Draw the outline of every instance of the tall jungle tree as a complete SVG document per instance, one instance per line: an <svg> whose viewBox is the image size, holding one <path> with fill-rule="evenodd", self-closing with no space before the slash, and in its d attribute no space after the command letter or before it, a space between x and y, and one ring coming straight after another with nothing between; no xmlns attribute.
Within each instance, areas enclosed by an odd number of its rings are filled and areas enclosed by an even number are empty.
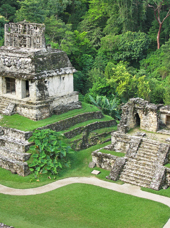
<svg viewBox="0 0 170 228"><path fill-rule="evenodd" d="M160 0L156 0L154 1L149 1L148 5L147 6L153 9L155 18L157 21L159 25L159 29L157 35L157 49L161 48L160 47L160 35L162 27L162 26L164 22L170 15L170 1L168 0L164 0L158 1ZM166 15L162 18L161 11L164 10L166 11Z"/></svg>

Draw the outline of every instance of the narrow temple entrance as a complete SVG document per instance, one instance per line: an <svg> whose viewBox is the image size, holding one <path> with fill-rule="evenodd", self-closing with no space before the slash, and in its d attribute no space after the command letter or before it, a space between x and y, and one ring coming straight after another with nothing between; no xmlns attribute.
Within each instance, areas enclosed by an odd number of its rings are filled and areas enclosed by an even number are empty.
<svg viewBox="0 0 170 228"><path fill-rule="evenodd" d="M167 127L170 127L170 116L166 116L166 123Z"/></svg>
<svg viewBox="0 0 170 228"><path fill-rule="evenodd" d="M11 78L8 78L7 76L6 81L6 93L16 94L15 93L15 79Z"/></svg>
<svg viewBox="0 0 170 228"><path fill-rule="evenodd" d="M136 122L136 127L140 127L140 118L137 112L135 116Z"/></svg>
<svg viewBox="0 0 170 228"><path fill-rule="evenodd" d="M30 96L29 91L29 82L30 81L26 80L26 97L29 97Z"/></svg>

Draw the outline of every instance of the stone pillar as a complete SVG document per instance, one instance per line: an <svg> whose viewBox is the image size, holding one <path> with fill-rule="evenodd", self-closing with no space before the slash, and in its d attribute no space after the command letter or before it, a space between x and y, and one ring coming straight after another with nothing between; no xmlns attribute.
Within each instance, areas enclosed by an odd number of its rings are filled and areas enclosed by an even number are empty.
<svg viewBox="0 0 170 228"><path fill-rule="evenodd" d="M16 96L17 99L22 99L21 94L21 83L22 83L20 79L16 79L15 82Z"/></svg>
<svg viewBox="0 0 170 228"><path fill-rule="evenodd" d="M30 101L36 101L36 85L35 81L31 82L30 80L29 83L29 90L30 96L28 97L32 100Z"/></svg>
<svg viewBox="0 0 170 228"><path fill-rule="evenodd" d="M0 77L0 95L2 95L6 93L6 79L4 77Z"/></svg>

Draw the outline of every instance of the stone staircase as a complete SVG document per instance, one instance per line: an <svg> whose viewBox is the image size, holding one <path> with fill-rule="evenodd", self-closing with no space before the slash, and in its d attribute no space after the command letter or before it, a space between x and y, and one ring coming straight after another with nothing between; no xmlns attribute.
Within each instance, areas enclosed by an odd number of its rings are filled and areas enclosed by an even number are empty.
<svg viewBox="0 0 170 228"><path fill-rule="evenodd" d="M8 100L4 100L0 99L0 112L1 114L10 115L13 113L15 106L15 104L14 103L10 103Z"/></svg>
<svg viewBox="0 0 170 228"><path fill-rule="evenodd" d="M156 162L158 158L158 152L159 146L160 144L155 141L151 140L142 140L142 141L137 151L136 156L128 158L128 160L125 165L122 172L121 171L120 180L121 180L128 183L144 187L149 188L155 173L156 169Z"/></svg>
<svg viewBox="0 0 170 228"><path fill-rule="evenodd" d="M3 113L8 105L9 104L2 103L1 99L0 102L0 113Z"/></svg>

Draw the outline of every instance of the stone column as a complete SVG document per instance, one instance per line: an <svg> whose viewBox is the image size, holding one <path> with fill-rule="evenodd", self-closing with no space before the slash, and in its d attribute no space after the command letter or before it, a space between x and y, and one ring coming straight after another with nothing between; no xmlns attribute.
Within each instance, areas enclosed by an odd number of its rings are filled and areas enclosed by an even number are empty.
<svg viewBox="0 0 170 228"><path fill-rule="evenodd" d="M4 77L0 77L0 95L2 95L6 93L6 81Z"/></svg>
<svg viewBox="0 0 170 228"><path fill-rule="evenodd" d="M35 81L31 81L33 82L29 81L29 90L30 96L28 97L32 100L31 101L35 102L36 100L36 85Z"/></svg>
<svg viewBox="0 0 170 228"><path fill-rule="evenodd" d="M25 98L26 96L26 82L24 80L16 79L15 84L16 82L16 98L21 99Z"/></svg>

